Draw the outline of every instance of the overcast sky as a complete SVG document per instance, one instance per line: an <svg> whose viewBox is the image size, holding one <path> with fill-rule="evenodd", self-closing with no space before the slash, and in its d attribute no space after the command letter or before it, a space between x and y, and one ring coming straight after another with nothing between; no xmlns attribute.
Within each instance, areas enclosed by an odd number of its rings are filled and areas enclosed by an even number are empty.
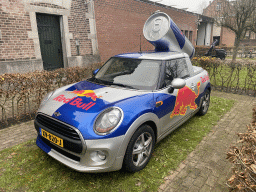
<svg viewBox="0 0 256 192"><path fill-rule="evenodd" d="M163 4L171 6L174 5L177 5L173 7L180 8L188 8L187 11L195 12L197 13L203 10L201 9L204 8L209 5L209 0L150 0Z"/></svg>

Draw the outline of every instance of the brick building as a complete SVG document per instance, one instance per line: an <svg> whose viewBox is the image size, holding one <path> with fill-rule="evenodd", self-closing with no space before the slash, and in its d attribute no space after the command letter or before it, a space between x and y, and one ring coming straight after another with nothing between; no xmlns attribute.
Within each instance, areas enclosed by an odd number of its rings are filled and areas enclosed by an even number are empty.
<svg viewBox="0 0 256 192"><path fill-rule="evenodd" d="M103 62L111 56L124 52L132 52L140 50L140 41L142 50L154 50L153 46L144 38L143 33L143 27L145 22L151 14L158 10L159 10L168 14L181 30L186 37L191 41L193 45L196 45L197 39L197 26L200 15L182 10L149 1L145 0L96 0L94 3L95 11L95 15L97 34L98 43L100 55ZM202 22L206 22L203 19Z"/></svg>
<svg viewBox="0 0 256 192"><path fill-rule="evenodd" d="M124 52L130 52L142 50L152 50L153 46L144 39L143 32L143 27L145 22L150 15L157 10L163 11L169 15L188 38L195 46L197 41L197 27L200 22L208 22L197 14L159 4L146 0L43 0L2 0L0 4L0 74L7 73L25 72L45 69L49 70L62 67L85 66L100 61L105 61L111 56ZM207 41L209 41L211 30L208 30ZM205 44L206 36L203 36Z"/></svg>
<svg viewBox="0 0 256 192"><path fill-rule="evenodd" d="M234 46L235 38L235 33L232 31L224 27L218 26L215 24L214 23L213 30L213 42L216 38L217 39L219 40L219 44L225 46ZM214 1L210 2L209 6L204 9L203 11L203 15L214 18L216 20L220 19L219 18L219 13L223 8L224 7L223 4L226 3L226 0L212 0Z"/></svg>
<svg viewBox="0 0 256 192"><path fill-rule="evenodd" d="M220 45L229 46L234 46L235 39L236 37L234 32L229 29L224 27L218 26L215 24L214 23L213 32L213 39L217 39L220 41ZM220 16L220 14L223 10L225 6L225 3L231 3L232 6L233 1L221 0L212 0L214 1L210 2L209 6L203 10L203 15L214 18L216 20L221 19ZM241 41L241 45L245 45L246 46L250 45L251 46L256 45L256 34L250 31L248 31L245 36L245 38Z"/></svg>

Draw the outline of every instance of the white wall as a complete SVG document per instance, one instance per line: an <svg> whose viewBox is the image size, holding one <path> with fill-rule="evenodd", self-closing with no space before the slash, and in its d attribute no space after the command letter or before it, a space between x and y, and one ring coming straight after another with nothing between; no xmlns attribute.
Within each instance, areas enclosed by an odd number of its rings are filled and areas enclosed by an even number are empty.
<svg viewBox="0 0 256 192"><path fill-rule="evenodd" d="M207 23L206 29L205 44L206 46L210 46L211 42L211 38L212 24L211 23Z"/></svg>
<svg viewBox="0 0 256 192"><path fill-rule="evenodd" d="M198 25L198 30L197 41L197 45L204 45L205 33L206 25L204 23L200 23L202 24Z"/></svg>
<svg viewBox="0 0 256 192"><path fill-rule="evenodd" d="M202 24L198 25L198 32L197 41L197 45L201 45L210 46L211 40L212 24L210 23L200 23Z"/></svg>

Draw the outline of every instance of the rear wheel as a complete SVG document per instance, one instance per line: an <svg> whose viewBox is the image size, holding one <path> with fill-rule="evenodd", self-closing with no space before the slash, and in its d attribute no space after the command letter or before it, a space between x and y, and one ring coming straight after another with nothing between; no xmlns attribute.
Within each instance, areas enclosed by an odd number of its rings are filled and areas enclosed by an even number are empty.
<svg viewBox="0 0 256 192"><path fill-rule="evenodd" d="M206 114L208 110L210 102L210 91L207 89L205 92L204 96L203 96L200 108L198 112L199 113L197 114L202 116Z"/></svg>
<svg viewBox="0 0 256 192"><path fill-rule="evenodd" d="M128 145L124 159L124 163L123 167L126 171L131 172L136 172L141 170L146 166L150 159L151 158L155 143L155 135L153 130L150 126L146 125L142 125L134 134L131 139Z"/></svg>

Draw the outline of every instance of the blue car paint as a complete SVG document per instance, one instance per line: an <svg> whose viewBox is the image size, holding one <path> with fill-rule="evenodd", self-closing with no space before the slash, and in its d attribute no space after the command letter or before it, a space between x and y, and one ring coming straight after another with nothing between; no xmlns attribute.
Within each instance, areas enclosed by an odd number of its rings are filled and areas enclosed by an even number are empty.
<svg viewBox="0 0 256 192"><path fill-rule="evenodd" d="M126 58L139 59L141 56L142 58L142 53L134 52L135 53L130 53L115 55L114 57Z"/></svg>
<svg viewBox="0 0 256 192"><path fill-rule="evenodd" d="M152 112L154 106L153 97L153 93L136 96L124 99L113 103L109 103L101 99L97 99L95 105L87 111L84 110L75 106L70 105L69 103L65 104L56 110L63 115L57 117L53 115L53 117L57 119L73 126L79 129L85 140L86 139L100 139L111 138L119 136L124 135L133 121L143 114L148 112ZM103 110L114 106L118 107L123 110L124 116L123 120L121 124L118 129L107 135L98 135L94 132L93 127L96 118ZM91 98L81 97L76 98L81 98L83 102L87 103L91 101Z"/></svg>
<svg viewBox="0 0 256 192"><path fill-rule="evenodd" d="M96 104L88 110L86 111L82 108L78 108L77 106L69 104L78 98L80 99L82 103L89 103L93 100L89 97L84 97L78 96L73 99L56 110L63 115L59 116L51 116L59 120L75 127L79 129L85 140L86 139L100 139L111 138L119 136L124 135L130 126L137 118L143 114L153 111L154 105L153 97L153 93L146 94L130 97L116 102L110 103L101 98L97 98L96 101L92 101ZM93 127L95 121L97 117L103 110L114 106L118 107L123 110L124 118L118 129L107 135L98 135L94 132ZM103 86L85 81L76 84L66 90L66 91L83 90L95 90L106 86Z"/></svg>
<svg viewBox="0 0 256 192"><path fill-rule="evenodd" d="M195 102L196 103L199 108L200 106L199 105L202 97L204 96L205 92L207 89L211 89L211 87L210 83L208 83L205 88L203 92L200 94L199 95L196 99Z"/></svg>
<svg viewBox="0 0 256 192"><path fill-rule="evenodd" d="M83 110L82 108L78 108L69 104L71 101L69 103L65 104L56 110L63 115L57 117L55 116L53 117L57 119L73 126L79 129L85 139L102 139L111 138L119 136L124 135L133 122L140 116L146 113L152 112L157 115L160 120L163 117L167 114L172 112L175 106L176 96L168 94L162 93L155 93L151 93L135 96L111 103L108 102L101 98L97 98L94 106L87 111ZM123 110L124 118L118 129L107 135L97 135L93 129L94 123L98 115L104 110L108 108L114 106L118 107ZM74 90L89 90L87 89L95 90L98 88L105 87L85 81L77 84L67 90L73 91ZM83 103L88 103L92 101L91 98L83 97L77 97L81 99ZM204 92L197 97L195 101L198 106L204 93ZM163 101L163 105L156 107L155 105L157 101ZM210 87L210 83L204 88L207 89Z"/></svg>
<svg viewBox="0 0 256 192"><path fill-rule="evenodd" d="M153 113L155 113L158 117L159 119L166 115L167 114L172 112L175 106L176 98L177 97L169 94L161 93L154 93L154 95L156 102L161 101L163 101L163 104L161 106L157 107L154 108Z"/></svg>
<svg viewBox="0 0 256 192"><path fill-rule="evenodd" d="M105 86L93 83L86 81L82 81L80 82L79 82L75 84L67 89L65 90L68 91L83 90L95 90L100 88L104 88Z"/></svg>
<svg viewBox="0 0 256 192"><path fill-rule="evenodd" d="M47 144L46 145L38 134L36 142L37 146L41 148L44 152L49 153L51 150L51 146L50 148ZM41 127L40 129L40 135L41 133Z"/></svg>

